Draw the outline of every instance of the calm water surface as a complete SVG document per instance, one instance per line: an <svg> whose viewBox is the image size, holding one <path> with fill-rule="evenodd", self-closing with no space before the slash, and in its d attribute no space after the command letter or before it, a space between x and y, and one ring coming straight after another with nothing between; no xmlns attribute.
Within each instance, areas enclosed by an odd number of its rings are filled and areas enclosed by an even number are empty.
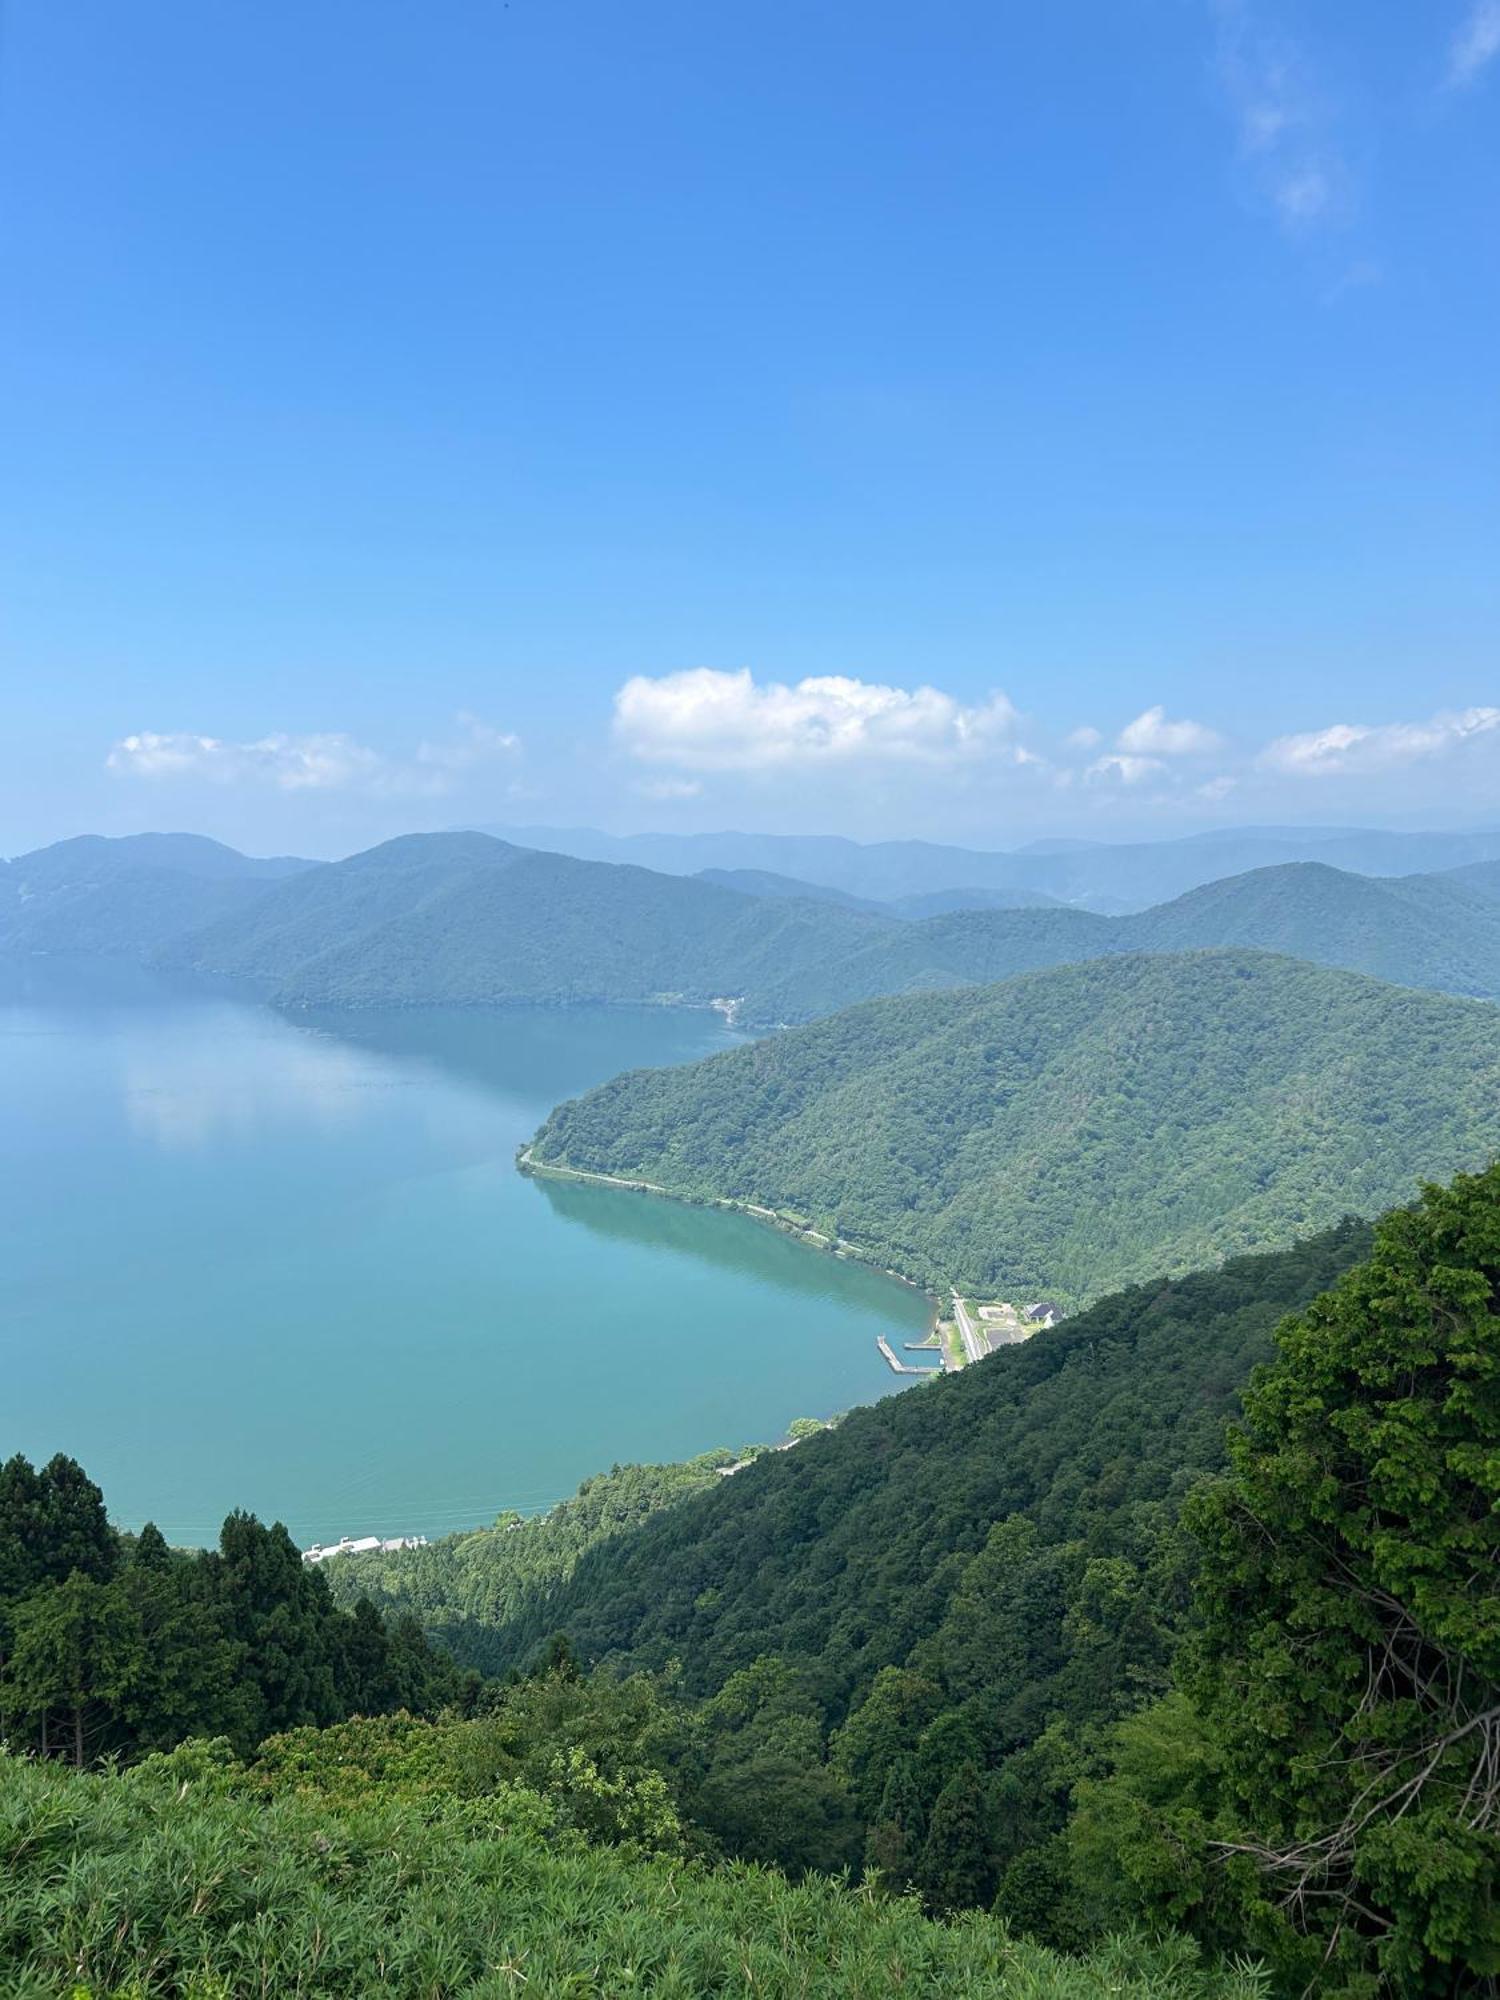
<svg viewBox="0 0 1500 2000"><path fill-rule="evenodd" d="M735 1040L713 1014L623 1008L283 1015L242 998L191 990L104 962L0 961L0 1454L71 1452L104 1487L113 1517L128 1526L152 1517L173 1540L209 1541L232 1505L283 1519L302 1542L365 1532L435 1532L550 1503L615 1461L676 1459L716 1445L780 1437L789 1419L875 1399L898 1385L875 1351L874 1337L919 1338L928 1314L919 1295L741 1219L602 1188L524 1180L512 1157L555 1102L626 1068L687 1061Z"/></svg>

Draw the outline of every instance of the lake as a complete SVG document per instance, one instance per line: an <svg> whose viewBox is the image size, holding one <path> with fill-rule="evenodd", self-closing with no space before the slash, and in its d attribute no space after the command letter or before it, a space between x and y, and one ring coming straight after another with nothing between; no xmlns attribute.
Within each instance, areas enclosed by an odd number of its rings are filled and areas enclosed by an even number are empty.
<svg viewBox="0 0 1500 2000"><path fill-rule="evenodd" d="M71 1453L104 1488L113 1519L128 1527L152 1517L174 1542L208 1543L232 1506L284 1520L301 1543L348 1534L438 1533L549 1505L613 1462L680 1459L715 1446L779 1439L793 1417L826 1415L897 1389L873 1342L921 1338L929 1311L919 1294L739 1217L607 1188L526 1179L513 1154L557 1101L627 1068L685 1062L739 1039L711 1012L613 1008L285 1015L241 996L188 987L109 961L0 960L0 1455Z"/></svg>

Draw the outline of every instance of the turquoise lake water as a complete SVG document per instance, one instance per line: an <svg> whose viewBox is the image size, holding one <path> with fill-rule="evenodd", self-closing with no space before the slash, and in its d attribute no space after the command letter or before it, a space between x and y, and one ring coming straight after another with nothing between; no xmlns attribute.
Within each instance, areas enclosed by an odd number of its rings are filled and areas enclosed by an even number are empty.
<svg viewBox="0 0 1500 2000"><path fill-rule="evenodd" d="M626 1068L688 1061L736 1040L715 1014L639 1008L283 1015L242 997L188 989L107 962L0 961L0 1455L72 1453L103 1486L113 1519L132 1527L151 1517L177 1542L208 1542L234 1505L285 1520L300 1542L364 1533L439 1532L550 1504L613 1462L678 1459L717 1445L777 1439L794 1416L828 1414L897 1389L873 1342L920 1338L929 1310L919 1294L743 1219L620 1191L522 1178L512 1158L555 1102Z"/></svg>

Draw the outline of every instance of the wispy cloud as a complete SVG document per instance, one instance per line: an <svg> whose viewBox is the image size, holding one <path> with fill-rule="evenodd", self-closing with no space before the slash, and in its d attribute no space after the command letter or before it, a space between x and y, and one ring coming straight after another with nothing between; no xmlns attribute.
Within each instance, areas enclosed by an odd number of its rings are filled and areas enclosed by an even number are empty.
<svg viewBox="0 0 1500 2000"><path fill-rule="evenodd" d="M818 676L790 684L756 681L749 669L733 672L704 668L628 680L615 695L613 728L616 743L636 760L698 771L759 771L878 762L945 764L997 753L1016 763L1032 757L1014 741L1018 717L1007 697L998 693L973 706L926 684L909 690L844 676Z"/></svg>
<svg viewBox="0 0 1500 2000"><path fill-rule="evenodd" d="M1450 44L1447 80L1450 87L1463 88L1474 84L1500 53L1500 0L1475 0Z"/></svg>
<svg viewBox="0 0 1500 2000"><path fill-rule="evenodd" d="M1353 175L1337 140L1335 117L1331 105L1314 81L1301 48L1289 37L1262 20L1250 0L1219 0L1215 72L1235 124L1239 167L1244 186L1254 204L1268 210L1288 233L1304 234L1345 217L1353 203Z"/></svg>
<svg viewBox="0 0 1500 2000"><path fill-rule="evenodd" d="M1085 751L1097 747L1103 739L1101 730L1091 725L1083 725L1074 729L1063 738L1064 748Z"/></svg>
<svg viewBox="0 0 1500 2000"><path fill-rule="evenodd" d="M223 786L257 786L289 793L349 791L380 797L440 797L452 790L460 776L479 765L517 754L520 740L466 713L458 718L459 734L449 743L422 743L411 758L394 758L340 731L302 734L274 732L252 740L233 740L185 731L161 732L146 730L127 735L110 748L105 765L118 775L154 782L192 780Z"/></svg>
<svg viewBox="0 0 1500 2000"><path fill-rule="evenodd" d="M633 788L637 795L648 800L664 802L681 802L701 796L704 788L701 780L684 778L665 777L638 781Z"/></svg>
<svg viewBox="0 0 1500 2000"><path fill-rule="evenodd" d="M1377 725L1338 723L1320 730L1282 736L1266 746L1258 760L1265 768L1291 776L1309 778L1372 774L1451 753L1476 740L1500 730L1500 708L1487 706L1440 713L1424 721Z"/></svg>
<svg viewBox="0 0 1500 2000"><path fill-rule="evenodd" d="M431 769L457 774L472 769L476 766L515 755L520 750L520 740L516 733L500 730L469 711L461 711L455 719L458 731L457 737L447 742L423 742L416 751L416 763Z"/></svg>
<svg viewBox="0 0 1500 2000"><path fill-rule="evenodd" d="M1156 756L1112 753L1100 758L1090 765L1085 773L1086 782L1097 785L1111 783L1127 786L1136 786L1168 769L1165 762Z"/></svg>

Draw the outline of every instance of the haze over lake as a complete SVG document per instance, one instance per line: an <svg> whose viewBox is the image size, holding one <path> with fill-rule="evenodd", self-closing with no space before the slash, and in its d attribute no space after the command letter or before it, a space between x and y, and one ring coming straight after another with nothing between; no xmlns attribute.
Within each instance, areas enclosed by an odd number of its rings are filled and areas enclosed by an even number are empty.
<svg viewBox="0 0 1500 2000"><path fill-rule="evenodd" d="M710 1013L622 1008L294 1015L100 962L0 959L0 1337L4 1346L6 1448L40 1460L65 1449L102 1483L121 1526L152 1518L177 1542L209 1542L231 1506L283 1519L302 1542L352 1533L440 1532L550 1503L611 1462L678 1459L718 1445L779 1438L793 1416L828 1414L895 1389L873 1337L919 1338L928 1310L918 1294L739 1218L601 1188L525 1179L513 1153L557 1101L627 1068L688 1061L737 1039Z"/></svg>

